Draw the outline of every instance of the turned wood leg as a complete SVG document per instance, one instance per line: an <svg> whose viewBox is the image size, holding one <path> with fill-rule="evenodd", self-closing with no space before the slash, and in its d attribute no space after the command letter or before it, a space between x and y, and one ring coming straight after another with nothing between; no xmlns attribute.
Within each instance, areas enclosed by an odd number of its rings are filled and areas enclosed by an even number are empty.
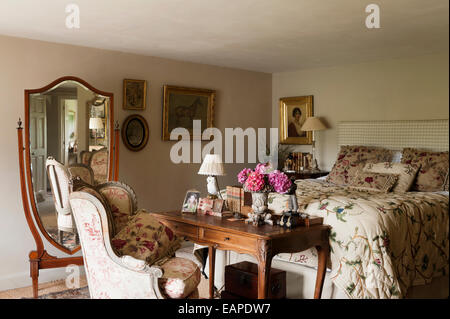
<svg viewBox="0 0 450 319"><path fill-rule="evenodd" d="M216 250L215 247L211 246L210 245L208 250L209 262L209 298L212 299L214 298L214 285L215 275L215 254Z"/></svg>
<svg viewBox="0 0 450 319"><path fill-rule="evenodd" d="M268 299L268 285L271 265L272 259L271 244L265 240L258 240L258 253L257 257L258 263L258 299Z"/></svg>
<svg viewBox="0 0 450 319"><path fill-rule="evenodd" d="M38 261L30 261L30 275L32 279L32 286L33 294L33 298L38 298L38 283L39 269L39 265Z"/></svg>
<svg viewBox="0 0 450 319"><path fill-rule="evenodd" d="M318 252L318 264L316 280L314 296L314 299L320 299L321 297L326 271L327 261L329 253L329 243L327 242L325 243L324 243L320 246L316 246L316 248Z"/></svg>

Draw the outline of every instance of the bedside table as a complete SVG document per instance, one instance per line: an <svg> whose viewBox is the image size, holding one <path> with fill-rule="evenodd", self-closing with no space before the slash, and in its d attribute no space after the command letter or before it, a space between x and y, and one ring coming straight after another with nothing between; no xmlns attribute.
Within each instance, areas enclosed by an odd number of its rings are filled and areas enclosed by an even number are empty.
<svg viewBox="0 0 450 319"><path fill-rule="evenodd" d="M328 175L330 173L327 171L315 171L303 170L305 171L295 172L284 172L290 179L294 178L295 180L300 179L315 179L324 176Z"/></svg>

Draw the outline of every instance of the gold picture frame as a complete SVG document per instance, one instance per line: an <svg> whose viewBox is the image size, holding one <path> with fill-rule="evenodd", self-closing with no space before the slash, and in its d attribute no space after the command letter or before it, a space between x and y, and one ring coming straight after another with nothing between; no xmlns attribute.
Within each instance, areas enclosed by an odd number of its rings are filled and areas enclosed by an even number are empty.
<svg viewBox="0 0 450 319"><path fill-rule="evenodd" d="M301 127L307 118L313 116L313 95L308 96L286 97L280 98L279 107L280 120L279 135L280 144L287 144L312 145L312 132L308 131L301 131Z"/></svg>
<svg viewBox="0 0 450 319"><path fill-rule="evenodd" d="M147 81L145 80L123 79L123 109L130 110L144 110L146 107L146 99L147 99L146 95Z"/></svg>
<svg viewBox="0 0 450 319"><path fill-rule="evenodd" d="M162 141L170 141L170 132L175 128L179 127L187 129L189 132L191 139L200 140L211 140L209 139L204 139L200 136L193 136L193 120L201 120L201 131L207 128L213 127L214 117L215 95L217 91L206 89L190 88L165 85L164 86L163 114Z"/></svg>

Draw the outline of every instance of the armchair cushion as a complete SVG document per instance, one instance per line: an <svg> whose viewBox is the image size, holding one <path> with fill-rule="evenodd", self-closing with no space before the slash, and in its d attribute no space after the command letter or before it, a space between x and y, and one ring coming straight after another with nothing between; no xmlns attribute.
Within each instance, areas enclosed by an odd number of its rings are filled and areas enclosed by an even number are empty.
<svg viewBox="0 0 450 319"><path fill-rule="evenodd" d="M137 259L145 260L149 265L153 265L157 261L169 256L173 256L176 250L180 247L182 239L177 237L172 230L160 222L146 211L141 209L131 218L126 226L112 238L111 243L116 252L120 256L129 255Z"/></svg>
<svg viewBox="0 0 450 319"><path fill-rule="evenodd" d="M200 268L193 261L183 258L176 257L168 260L168 261L161 265L163 272L162 278L159 278L158 283L161 290L163 292L169 297L175 299L185 298L195 291L200 282L201 278Z"/></svg>

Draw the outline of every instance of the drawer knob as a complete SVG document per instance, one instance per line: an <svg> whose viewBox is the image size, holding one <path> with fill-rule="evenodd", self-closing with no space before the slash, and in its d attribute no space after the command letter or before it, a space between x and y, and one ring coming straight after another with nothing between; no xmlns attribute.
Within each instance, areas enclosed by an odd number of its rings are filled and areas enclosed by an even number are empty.
<svg viewBox="0 0 450 319"><path fill-rule="evenodd" d="M229 241L231 239L229 237L225 237L224 239L225 241Z"/></svg>

